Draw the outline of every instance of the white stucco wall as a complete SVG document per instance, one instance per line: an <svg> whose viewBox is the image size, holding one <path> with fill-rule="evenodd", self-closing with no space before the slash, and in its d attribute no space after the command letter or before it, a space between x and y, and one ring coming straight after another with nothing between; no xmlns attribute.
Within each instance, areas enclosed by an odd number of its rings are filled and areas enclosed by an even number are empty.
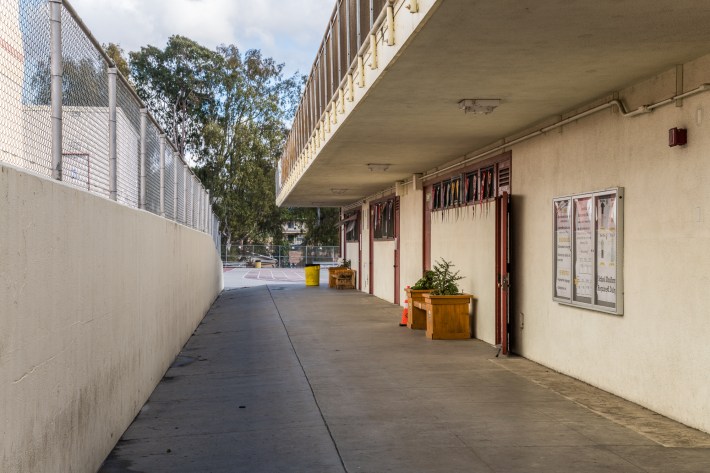
<svg viewBox="0 0 710 473"><path fill-rule="evenodd" d="M373 244L374 251L373 254L373 259L375 263L373 281L373 294L378 297L394 304L394 270L395 241L391 240L379 241L375 240Z"/></svg>
<svg viewBox="0 0 710 473"><path fill-rule="evenodd" d="M359 242L346 242L346 258L351 261L351 269L358 271L356 282L356 286L360 275L358 247L359 249Z"/></svg>
<svg viewBox="0 0 710 473"><path fill-rule="evenodd" d="M432 267L442 258L455 264L454 271L458 270L464 278L458 283L461 290L474 295L474 337L485 341L491 344L495 343L495 203L491 202L474 208L470 206L457 210L440 211L432 213L431 250L431 259Z"/></svg>
<svg viewBox="0 0 710 473"><path fill-rule="evenodd" d="M710 432L710 378L706 375L710 360L708 311L710 294L707 290L710 238L710 169L707 152L710 147L710 93L685 99L681 108L672 104L645 115L627 119L612 111L601 112L513 148L512 166L514 258L515 328L516 350L526 357L617 394L691 426ZM552 197L618 186L625 187L624 296L625 313L617 316L560 305L552 301ZM675 82L666 73L622 92L621 97L633 107L675 95ZM685 66L686 91L709 79L710 69L707 58ZM688 146L668 148L668 129L675 127L688 128Z"/></svg>
<svg viewBox="0 0 710 473"><path fill-rule="evenodd" d="M409 184L400 196L400 282L401 290L408 285L412 285L422 276L423 260L423 190L413 190L413 185ZM405 293L401 291L400 304L404 306Z"/></svg>
<svg viewBox="0 0 710 473"><path fill-rule="evenodd" d="M210 236L143 211L135 210L60 183L0 165L0 391L0 422L3 440L0 444L0 471L17 472L59 471L94 472L120 437L221 290L222 276L220 261Z"/></svg>

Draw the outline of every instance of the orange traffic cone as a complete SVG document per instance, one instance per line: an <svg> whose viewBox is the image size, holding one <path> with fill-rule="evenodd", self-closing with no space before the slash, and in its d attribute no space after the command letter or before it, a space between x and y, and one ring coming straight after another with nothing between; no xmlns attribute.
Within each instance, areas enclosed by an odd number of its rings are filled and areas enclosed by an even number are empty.
<svg viewBox="0 0 710 473"><path fill-rule="evenodd" d="M405 306L402 313L401 321L399 325L400 327L407 326L408 320L408 306ZM406 298L403 302L408 303L408 301Z"/></svg>

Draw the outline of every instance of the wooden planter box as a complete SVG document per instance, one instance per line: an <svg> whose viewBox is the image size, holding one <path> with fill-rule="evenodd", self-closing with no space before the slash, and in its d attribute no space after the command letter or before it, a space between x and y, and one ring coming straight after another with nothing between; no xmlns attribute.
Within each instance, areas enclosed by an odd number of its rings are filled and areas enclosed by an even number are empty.
<svg viewBox="0 0 710 473"><path fill-rule="evenodd" d="M423 296L431 291L429 289L417 290L415 289L405 288L408 302L408 320L407 325L410 329L419 330L426 330L427 324L426 305Z"/></svg>
<svg viewBox="0 0 710 473"><path fill-rule="evenodd" d="M340 273L348 271L352 271L350 269L343 267L331 267L333 268L328 268L328 272L329 276L328 281L328 287L332 288L336 287L336 281Z"/></svg>
<svg viewBox="0 0 710 473"><path fill-rule="evenodd" d="M356 274L356 270L345 270L337 273L335 277L335 287L338 289L355 289Z"/></svg>
<svg viewBox="0 0 710 473"><path fill-rule="evenodd" d="M429 294L425 294L424 299L427 309L427 315L426 336L430 339L467 339L471 338L471 319L469 305L472 299L472 294L465 294L449 296L436 296Z"/></svg>

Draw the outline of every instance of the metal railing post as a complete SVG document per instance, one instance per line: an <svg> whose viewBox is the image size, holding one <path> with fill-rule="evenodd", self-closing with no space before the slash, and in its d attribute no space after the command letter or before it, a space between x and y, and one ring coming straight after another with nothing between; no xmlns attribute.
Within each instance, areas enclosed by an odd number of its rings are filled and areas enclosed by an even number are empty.
<svg viewBox="0 0 710 473"><path fill-rule="evenodd" d="M109 180L109 194L111 200L116 201L117 199L117 108L117 68L110 68L107 70L108 80L109 118Z"/></svg>
<svg viewBox="0 0 710 473"><path fill-rule="evenodd" d="M182 223L187 225L187 212L188 180L188 172L187 165L183 163L183 181L184 183L183 188L183 203L184 201L182 216Z"/></svg>
<svg viewBox="0 0 710 473"><path fill-rule="evenodd" d="M62 180L62 160L63 144L62 121L62 108L63 104L62 89L63 66L62 49L62 25L61 16L63 5L61 0L49 0L50 16L50 69L51 83L50 87L51 115L51 138L52 178L56 180Z"/></svg>
<svg viewBox="0 0 710 473"><path fill-rule="evenodd" d="M147 129L148 111L145 107L140 110L140 209L146 210L146 155L147 145L146 141L147 135Z"/></svg>
<svg viewBox="0 0 710 473"><path fill-rule="evenodd" d="M211 209L211 200L210 191L206 189L206 208L207 212L206 213L207 227L206 231L212 235L213 221Z"/></svg>
<svg viewBox="0 0 710 473"><path fill-rule="evenodd" d="M194 228L194 218L195 196L195 181L194 177L190 172L190 193L191 197L190 208L190 220L189 227Z"/></svg>
<svg viewBox="0 0 710 473"><path fill-rule="evenodd" d="M173 166L174 170L173 187L173 218L176 222L178 219L178 180L179 160L176 155L174 148L173 151Z"/></svg>
<svg viewBox="0 0 710 473"><path fill-rule="evenodd" d="M160 174L160 187L159 210L159 215L165 218L165 164L166 142L166 136L161 133L159 143L159 150L160 158L159 156Z"/></svg>

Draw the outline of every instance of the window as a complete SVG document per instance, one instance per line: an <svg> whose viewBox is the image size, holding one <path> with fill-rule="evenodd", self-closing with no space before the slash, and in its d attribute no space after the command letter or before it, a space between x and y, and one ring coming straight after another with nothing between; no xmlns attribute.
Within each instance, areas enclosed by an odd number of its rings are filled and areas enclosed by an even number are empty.
<svg viewBox="0 0 710 473"><path fill-rule="evenodd" d="M345 216L345 219L352 219L345 223L345 238L347 242L355 242L359 241L360 229L360 223L358 214L350 214Z"/></svg>
<svg viewBox="0 0 710 473"><path fill-rule="evenodd" d="M371 213L373 220L373 235L374 239L391 239L395 238L395 199L393 198L384 201L372 204L371 209Z"/></svg>
<svg viewBox="0 0 710 473"><path fill-rule="evenodd" d="M441 210L464 205L469 205L485 202L496 197L503 190L509 192L510 165L509 161L491 164L484 167L455 176L432 185L431 190L431 196L427 195L431 210ZM497 176L505 178L502 183L505 187L499 187Z"/></svg>
<svg viewBox="0 0 710 473"><path fill-rule="evenodd" d="M623 314L623 280L622 276L623 262L623 187L610 190L553 198L553 220L554 230L553 241L554 255L553 266L554 270L553 299L561 303L617 314Z"/></svg>

